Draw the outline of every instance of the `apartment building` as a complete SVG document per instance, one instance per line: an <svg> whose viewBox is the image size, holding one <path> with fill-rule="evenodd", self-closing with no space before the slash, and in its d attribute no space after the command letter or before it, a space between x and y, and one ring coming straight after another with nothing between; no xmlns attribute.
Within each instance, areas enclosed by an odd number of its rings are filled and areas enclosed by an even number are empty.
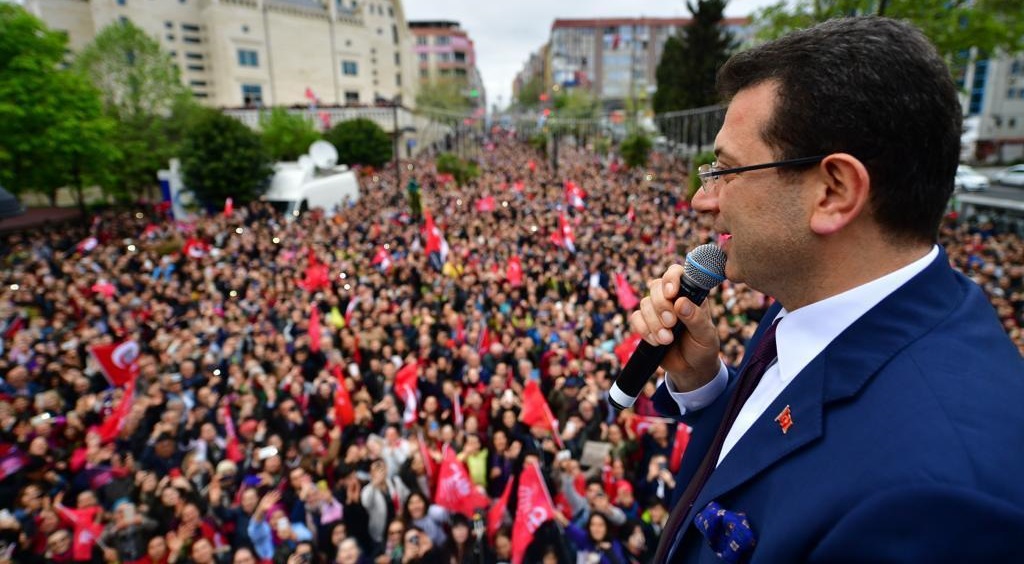
<svg viewBox="0 0 1024 564"><path fill-rule="evenodd" d="M476 65L476 55L473 41L457 21L409 21L409 29L415 40L414 54L417 61L418 75L420 82L425 84L447 79L455 80L464 84L464 92L476 108L486 108L486 95L480 73Z"/></svg>
<svg viewBox="0 0 1024 564"><path fill-rule="evenodd" d="M962 93L965 120L964 127L962 160L971 162L1006 163L1024 160L1024 52L1014 55L978 60L967 66L962 74L956 77Z"/></svg>
<svg viewBox="0 0 1024 564"><path fill-rule="evenodd" d="M609 110L622 108L629 97L647 97L656 90L656 71L666 40L691 22L689 18L605 18L601 19L556 19L552 25L548 45L543 66L531 56L524 71L517 77L523 85L540 67L544 69L545 83L548 88L583 88L598 96ZM750 37L749 18L725 18L722 23L738 43L746 42Z"/></svg>
<svg viewBox="0 0 1024 564"><path fill-rule="evenodd" d="M410 56L413 41L399 0L25 0L25 7L53 28L67 33L72 53L84 48L105 26L129 21L149 33L171 55L181 72L182 80L198 100L210 106L227 108L309 104L311 93L321 105L368 105L400 98L404 105L413 105L417 88L417 66Z"/></svg>

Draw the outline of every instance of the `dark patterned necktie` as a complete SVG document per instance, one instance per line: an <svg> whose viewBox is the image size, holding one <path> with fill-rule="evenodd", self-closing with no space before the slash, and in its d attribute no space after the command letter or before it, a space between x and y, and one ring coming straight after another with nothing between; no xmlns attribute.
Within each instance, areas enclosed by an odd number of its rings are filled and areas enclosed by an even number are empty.
<svg viewBox="0 0 1024 564"><path fill-rule="evenodd" d="M777 356L776 337L778 318L763 334L739 378L737 388L728 405L721 423L710 447L700 466L676 505L663 531L654 560L655 564L664 564L680 532L680 528L682 524L717 464L724 441L741 408L756 387L764 373Z"/></svg>

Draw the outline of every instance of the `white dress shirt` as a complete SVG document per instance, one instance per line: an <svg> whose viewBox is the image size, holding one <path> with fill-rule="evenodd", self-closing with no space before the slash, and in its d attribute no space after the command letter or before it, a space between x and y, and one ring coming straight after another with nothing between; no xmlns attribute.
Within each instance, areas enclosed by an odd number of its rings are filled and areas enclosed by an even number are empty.
<svg viewBox="0 0 1024 564"><path fill-rule="evenodd" d="M778 355L776 360L767 370L751 395L744 404L725 438L717 463L719 464L793 379L840 334L881 301L922 271L938 256L939 248L934 246L928 254L912 263L882 277L839 294L790 312L782 309L776 317L779 321L776 337ZM689 392L679 392L674 389L670 378L665 379L667 390L679 406L681 414L703 408L715 401L728 386L728 373L723 363L716 377L705 386Z"/></svg>

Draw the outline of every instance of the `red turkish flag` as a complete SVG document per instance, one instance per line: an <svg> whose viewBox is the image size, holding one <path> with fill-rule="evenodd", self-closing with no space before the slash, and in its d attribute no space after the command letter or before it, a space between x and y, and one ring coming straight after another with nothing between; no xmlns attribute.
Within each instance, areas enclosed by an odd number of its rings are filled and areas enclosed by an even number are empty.
<svg viewBox="0 0 1024 564"><path fill-rule="evenodd" d="M418 402L417 387L418 369L419 365L417 361L413 361L405 364L396 374L394 387L394 391L397 397L405 403L405 410L403 414L403 422L407 427L413 425L417 419L417 415L416 411Z"/></svg>
<svg viewBox="0 0 1024 564"><path fill-rule="evenodd" d="M574 254L576 252L575 241L575 236L572 227L569 223L565 214L561 213L559 217L559 226L557 231L552 232L551 237L551 241L557 246L565 248Z"/></svg>
<svg viewBox="0 0 1024 564"><path fill-rule="evenodd" d="M513 254L508 260L506 268L506 278L512 286L521 286L523 282L523 271L521 261L519 257Z"/></svg>
<svg viewBox="0 0 1024 564"><path fill-rule="evenodd" d="M662 423L669 425L676 423L672 419L654 416L640 415L635 415L630 423L633 431L637 436L645 434L651 426L657 423Z"/></svg>
<svg viewBox="0 0 1024 564"><path fill-rule="evenodd" d="M314 292L320 289L326 288L330 285L329 272L328 266L319 262L312 249L310 249L308 261L303 280L299 282L300 287L309 292Z"/></svg>
<svg viewBox="0 0 1024 564"><path fill-rule="evenodd" d="M319 307L317 306L316 302L312 302L308 326L309 346L309 350L313 353L318 353L321 349L321 327Z"/></svg>
<svg viewBox="0 0 1024 564"><path fill-rule="evenodd" d="M335 418L335 425L342 428L346 426L351 425L354 421L354 409L349 392L346 386L342 369L340 365L336 365L332 370L337 380L337 385L334 402Z"/></svg>
<svg viewBox="0 0 1024 564"><path fill-rule="evenodd" d="M457 459L453 448L445 447L440 468L435 495L435 503L451 512L460 513L472 519L477 510L486 507L490 504L490 500L472 481L463 463Z"/></svg>
<svg viewBox="0 0 1024 564"><path fill-rule="evenodd" d="M118 436L123 428L133 403L136 381L134 378L129 380L124 390L121 398L118 404L107 418L100 424L99 431L102 443L108 443L114 441Z"/></svg>
<svg viewBox="0 0 1024 564"><path fill-rule="evenodd" d="M424 219L425 223L423 229L426 241L424 250L428 256L433 253L438 253L442 262L445 262L449 250L449 246L444 238L443 233L436 224L432 214L429 209L424 209Z"/></svg>
<svg viewBox="0 0 1024 564"><path fill-rule="evenodd" d="M512 536L512 564L521 564L527 548L532 541L536 530L545 522L554 518L556 511L538 464L534 463L524 466L519 482L517 493L518 501Z"/></svg>
<svg viewBox="0 0 1024 564"><path fill-rule="evenodd" d="M100 366L101 371L113 386L122 386L135 378L139 369L138 365L139 347L135 341L123 341L125 342L102 345L93 345L88 349Z"/></svg>
<svg viewBox="0 0 1024 564"><path fill-rule="evenodd" d="M633 310L641 301L623 273L615 273L614 277L615 283L616 294L620 307L627 311Z"/></svg>
<svg viewBox="0 0 1024 564"><path fill-rule="evenodd" d="M496 199L492 194L477 200L475 205L476 211L481 212L491 212L495 211L496 207Z"/></svg>
<svg viewBox="0 0 1024 564"><path fill-rule="evenodd" d="M678 422L673 447L671 452L669 468L674 475L679 469L682 458L689 441L690 437L691 428L684 424Z"/></svg>
<svg viewBox="0 0 1024 564"><path fill-rule="evenodd" d="M234 207L232 198L228 196L225 201L223 213L225 217L229 218L232 216Z"/></svg>

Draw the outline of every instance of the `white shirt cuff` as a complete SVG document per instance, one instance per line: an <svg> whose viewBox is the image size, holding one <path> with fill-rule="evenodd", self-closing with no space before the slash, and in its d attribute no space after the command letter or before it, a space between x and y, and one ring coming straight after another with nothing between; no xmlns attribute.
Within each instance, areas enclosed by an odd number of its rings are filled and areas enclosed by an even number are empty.
<svg viewBox="0 0 1024 564"><path fill-rule="evenodd" d="M688 392L680 392L676 390L670 377L666 374L665 381L666 388L670 395L679 407L680 415L684 415L691 411L700 410L714 402L725 390L728 384L728 370L723 361L720 360L720 368L716 376L704 386Z"/></svg>

